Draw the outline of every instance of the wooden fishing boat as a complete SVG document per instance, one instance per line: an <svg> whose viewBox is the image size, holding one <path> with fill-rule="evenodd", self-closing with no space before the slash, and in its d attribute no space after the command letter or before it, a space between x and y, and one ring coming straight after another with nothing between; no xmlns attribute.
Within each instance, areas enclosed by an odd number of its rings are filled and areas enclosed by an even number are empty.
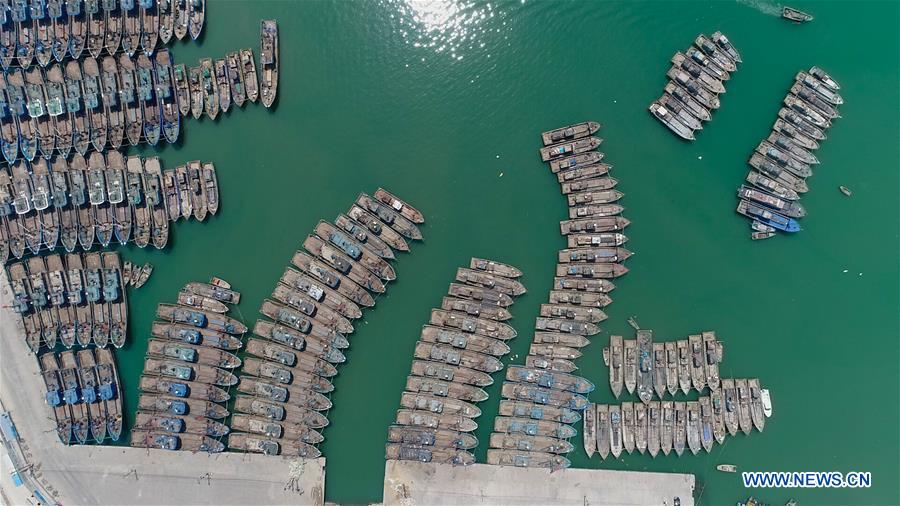
<svg viewBox="0 0 900 506"><path fill-rule="evenodd" d="M176 96L175 81L169 51L164 49L156 53L155 58L154 72L155 90L160 110L163 136L167 142L173 143L177 141L180 131L180 113L178 100Z"/></svg>
<svg viewBox="0 0 900 506"><path fill-rule="evenodd" d="M64 389L59 373L59 366L56 356L52 351L40 356L39 360L41 372L45 387L45 401L52 410L56 424L57 436L63 444L71 444L73 436L73 422L70 416L69 407L64 397Z"/></svg>
<svg viewBox="0 0 900 506"><path fill-rule="evenodd" d="M782 16L783 18L798 24L808 22L814 19L812 15L785 5L782 9Z"/></svg>
<svg viewBox="0 0 900 506"><path fill-rule="evenodd" d="M252 102L256 102L259 95L259 87L255 63L253 54L251 48L244 48L239 51L241 70L247 99Z"/></svg>
<svg viewBox="0 0 900 506"><path fill-rule="evenodd" d="M264 417L273 420L304 424L314 429L319 429L327 426L329 422L327 418L322 414L318 412L290 404L272 403L250 396L244 395L236 395L235 409L237 412Z"/></svg>
<svg viewBox="0 0 900 506"><path fill-rule="evenodd" d="M304 252L299 251L294 254L291 263L301 271L324 284L359 305L369 307L374 306L374 298L364 289L352 280L341 275L340 273L324 263L316 259Z"/></svg>
<svg viewBox="0 0 900 506"><path fill-rule="evenodd" d="M497 321L505 321L511 319L512 315L507 309L496 306L454 297L444 297L442 301L441 308L448 311L454 311L467 314L469 316L485 318Z"/></svg>
<svg viewBox="0 0 900 506"><path fill-rule="evenodd" d="M146 55L150 56L154 53L159 39L160 25L160 18L156 0L140 0L140 45Z"/></svg>
<svg viewBox="0 0 900 506"><path fill-rule="evenodd" d="M200 71L201 87L203 94L204 108L207 115L211 120L215 120L218 115L220 109L219 102L219 95L213 63L211 58L204 58L200 60ZM197 0L187 0L190 2Z"/></svg>
<svg viewBox="0 0 900 506"><path fill-rule="evenodd" d="M270 381L244 376L238 386L238 391L272 402L288 402L301 407L315 411L326 411L332 407L331 401L323 394L310 389L303 385L285 385Z"/></svg>
<svg viewBox="0 0 900 506"><path fill-rule="evenodd" d="M208 213L205 191L205 186L203 183L202 168L199 161L190 161L184 168L188 194L191 202L191 208L194 218L200 221L204 221Z"/></svg>
<svg viewBox="0 0 900 506"><path fill-rule="evenodd" d="M317 431L301 423L286 422L277 422L264 417L244 414L236 414L232 416L231 427L234 431L241 431L253 434L259 434L271 438L277 438L289 441L298 441L309 444L318 444L324 440L323 436Z"/></svg>
<svg viewBox="0 0 900 506"><path fill-rule="evenodd" d="M237 320L223 315L172 304L159 304L156 313L157 317L163 320L175 323L183 323L191 325L195 327L236 335L244 334L247 330L245 325Z"/></svg>
<svg viewBox="0 0 900 506"><path fill-rule="evenodd" d="M403 408L414 409L435 413L441 413L447 415L461 415L470 418L476 418L480 416L481 410L473 404L455 399L426 394L420 394L405 392L401 394L401 400L400 404Z"/></svg>
<svg viewBox="0 0 900 506"><path fill-rule="evenodd" d="M520 282L514 279L501 276L496 276L480 270L470 269L461 267L456 270L455 280L459 282L474 286L478 286L494 290L512 296L518 296L523 295L526 291L525 286Z"/></svg>
<svg viewBox="0 0 900 506"><path fill-rule="evenodd" d="M227 444L229 449L238 451L242 451L267 455L281 455L286 457L317 458L321 456L321 452L316 448L310 444L299 441L269 439L245 433L233 433L228 436Z"/></svg>
<svg viewBox="0 0 900 506"><path fill-rule="evenodd" d="M89 418L90 438L99 443L105 440L107 433L107 421L104 401L98 396L99 382L96 369L96 361L92 350L86 349L77 352L78 372L82 401L87 407Z"/></svg>
<svg viewBox="0 0 900 506"><path fill-rule="evenodd" d="M225 444L208 436L184 433L174 434L167 432L154 431L135 429L132 433L130 445L137 448L151 448L167 450L175 450L196 452L217 453L224 451Z"/></svg>
<svg viewBox="0 0 900 506"><path fill-rule="evenodd" d="M475 462L474 456L470 453L464 450L442 449L438 449L434 447L423 447L415 445L407 445L396 443L389 443L385 445L385 457L389 460L412 460L422 462L432 462L444 464L459 465L468 465Z"/></svg>
<svg viewBox="0 0 900 506"><path fill-rule="evenodd" d="M149 339L147 355L167 359L172 359L187 362L192 365L208 366L226 369L233 369L241 365L241 359L234 355L219 348L192 345L181 342L174 342L170 340L163 340ZM200 370L196 381L207 382L198 376L204 371ZM180 378L189 381L192 378Z"/></svg>
<svg viewBox="0 0 900 506"><path fill-rule="evenodd" d="M180 115L186 117L192 110L191 90L189 82L189 77L187 69L184 64L176 64L173 68L173 78L176 97Z"/></svg>
<svg viewBox="0 0 900 506"><path fill-rule="evenodd" d="M217 85L219 107L223 114L227 112L231 105L231 99L232 93L230 87L230 81L228 73L226 60L223 58L214 61L215 77Z"/></svg>
<svg viewBox="0 0 900 506"><path fill-rule="evenodd" d="M79 382L78 365L73 351L66 351L59 355L60 370L59 374L62 381L63 399L69 406L72 428L76 441L81 444L87 442L90 432L90 420L88 407L82 402L79 393L84 386Z"/></svg>
<svg viewBox="0 0 900 506"><path fill-rule="evenodd" d="M66 86L63 69L60 65L55 63L46 70L45 87L47 113L51 116L57 151L63 157L68 157L73 145L73 120L72 113L68 111L66 100ZM7 118L12 123L12 116Z"/></svg>
<svg viewBox="0 0 900 506"><path fill-rule="evenodd" d="M354 205L347 212L347 216L366 227L370 233L375 235L392 248L401 251L409 251L409 247L403 236L385 224L378 218L359 207Z"/></svg>
<svg viewBox="0 0 900 506"><path fill-rule="evenodd" d="M360 193L357 198L355 204L364 210L377 216L377 218L386 224L400 234L407 238L415 240L422 240L422 234L414 222L405 217L400 213L396 212L390 207L379 200L364 193Z"/></svg>
<svg viewBox="0 0 900 506"><path fill-rule="evenodd" d="M176 0L157 0L157 6L159 18L159 38L163 46L164 45L168 45L174 35L174 24L175 18L174 9Z"/></svg>
<svg viewBox="0 0 900 506"><path fill-rule="evenodd" d="M200 66L190 67L188 71L188 82L190 93L191 114L195 119L199 119L203 113L205 109L204 92Z"/></svg>
<svg viewBox="0 0 900 506"><path fill-rule="evenodd" d="M388 443L400 443L438 448L471 449L477 446L478 442L474 435L462 432L433 428L414 427L402 425L393 425L388 427Z"/></svg>
<svg viewBox="0 0 900 506"><path fill-rule="evenodd" d="M262 72L260 83L262 102L265 107L270 108L275 100L277 92L278 77L280 60L278 28L275 20L263 20L261 23L260 34L260 63Z"/></svg>
<svg viewBox="0 0 900 506"><path fill-rule="evenodd" d="M216 402L227 402L231 396L224 389L210 384L184 380L174 380L158 375L141 375L139 383L139 389L144 392L160 394L174 397L187 398L191 398Z"/></svg>
<svg viewBox="0 0 900 506"><path fill-rule="evenodd" d="M240 67L240 58L237 52L231 52L226 55L227 68L227 72L229 83L229 88L231 92L231 101L238 107L242 107L247 98L244 82L244 75Z"/></svg>
<svg viewBox="0 0 900 506"><path fill-rule="evenodd" d="M205 20L205 12L206 0L186 0L188 5L189 32L192 39L197 40L201 34Z"/></svg>

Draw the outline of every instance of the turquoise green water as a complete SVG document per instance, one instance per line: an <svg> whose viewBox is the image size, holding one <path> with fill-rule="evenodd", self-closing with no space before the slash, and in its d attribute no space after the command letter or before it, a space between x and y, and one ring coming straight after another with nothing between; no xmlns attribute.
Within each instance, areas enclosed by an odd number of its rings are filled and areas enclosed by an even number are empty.
<svg viewBox="0 0 900 506"><path fill-rule="evenodd" d="M215 121L187 122L183 144L160 151L166 168L197 157L217 163L223 209L205 223L177 223L167 252L124 250L126 259L157 264L147 286L131 293L131 340L119 355L130 416L134 416L137 380L156 303L173 300L183 283L222 275L245 294L239 310L250 324L295 250L316 223L344 211L359 191L385 186L426 212L425 241L397 259L398 279L358 325L336 384L323 451L327 457L327 500L362 504L382 499L384 435L398 405L420 326L445 292L455 270L473 255L497 258L523 268L529 292L512 307L520 337L511 343L521 362L530 341L529 327L552 282L556 250L565 246L556 223L565 216L565 199L536 153L541 130L589 118L603 122L604 150L626 195L631 272L619 281L604 329L579 361L582 373L597 384L592 401L612 402L600 353L609 332L632 335L624 319L633 314L662 341L713 328L725 343L724 375L757 376L772 392L775 412L763 433L731 438L708 455L656 457L626 454L620 461L588 460L580 449L570 456L576 467L695 473L701 504L728 504L752 494L775 505L794 497L802 504L898 504L898 492L898 216L898 3L809 2L798 6L816 15L814 23L797 27L766 13L768 4L724 2L619 3L542 1L479 3L449 1L413 8L400 1L342 2L210 2L207 28L201 44L181 43L172 48L176 61L187 62L258 44L258 19L276 18L281 28L282 70L277 108L269 112L256 104ZM746 220L734 214L734 193L747 171L745 159L768 130L797 69L821 64L841 82L846 104L818 155L822 161L803 201L809 212L800 234L751 244ZM685 49L699 32L725 31L741 51L745 62L728 84L721 108L692 145L677 140L645 111L661 92L672 52ZM738 476L714 471L717 463L735 463L743 470L873 472L873 487L866 490L745 490ZM499 399L499 381L482 407L477 455L482 462ZM836 191L839 184L854 189L850 200Z"/></svg>

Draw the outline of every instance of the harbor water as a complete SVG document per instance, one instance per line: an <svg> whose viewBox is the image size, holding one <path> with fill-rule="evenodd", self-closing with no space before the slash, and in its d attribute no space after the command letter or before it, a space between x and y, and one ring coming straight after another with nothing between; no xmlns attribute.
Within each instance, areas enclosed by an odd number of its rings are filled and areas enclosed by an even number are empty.
<svg viewBox="0 0 900 506"><path fill-rule="evenodd" d="M898 458L898 204L898 23L900 8L896 2L803 2L796 6L815 15L815 21L799 27L778 18L779 6L764 2L571 2L553 1L475 2L468 0L286 1L208 1L208 21L200 42L178 42L170 49L177 64L252 46L258 55L259 19L277 19L281 33L281 71L278 101L271 111L252 103L212 121L185 120L181 144L139 153L160 156L166 169L195 158L216 163L223 202L220 213L204 222L177 222L165 252L122 248L123 259L157 266L146 287L130 291L130 338L118 355L129 425L136 411L138 379L157 302L173 302L184 283L220 275L244 293L236 312L250 327L295 250L320 219L333 220L359 193L383 186L425 212L424 240L396 259L397 280L356 325L346 363L340 368L322 450L327 459L327 501L362 505L382 500L385 431L394 418L421 326L441 299L456 270L475 254L521 267L528 292L511 308L519 335L512 343L511 363L523 362L537 310L551 286L557 250L566 246L557 224L567 213L557 182L537 156L541 131L586 119L602 122L603 150L625 196L630 273L618 281L603 329L578 361L580 373L598 385L591 401L613 402L601 353L611 333L634 337L626 319L632 315L660 341L676 340L703 330L715 330L725 347L722 377L757 377L772 394L774 412L763 433L728 438L710 454L675 456L624 455L620 460L586 459L578 436L573 467L694 473L701 504L732 504L751 495L774 505L793 497L801 504L897 504ZM796 72L819 64L840 82L845 103L819 152L800 233L752 243L747 220L735 213L735 191L747 173L746 159L770 128ZM698 33L725 32L745 60L728 84L721 107L692 144L678 139L647 113L647 106L662 93L672 53L687 48ZM871 471L871 489L744 489L740 475L715 471L717 463L735 464L740 471ZM479 419L477 461L483 462L499 399L499 374ZM850 199L837 191L840 184L853 190Z"/></svg>

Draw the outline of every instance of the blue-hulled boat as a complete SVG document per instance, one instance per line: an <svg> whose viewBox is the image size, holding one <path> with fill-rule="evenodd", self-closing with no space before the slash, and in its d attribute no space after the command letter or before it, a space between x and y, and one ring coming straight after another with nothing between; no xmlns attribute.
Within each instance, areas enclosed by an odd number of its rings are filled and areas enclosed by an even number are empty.
<svg viewBox="0 0 900 506"><path fill-rule="evenodd" d="M782 231L787 232L797 232L801 229L798 222L793 219L770 211L745 200L740 200L737 209L738 213Z"/></svg>

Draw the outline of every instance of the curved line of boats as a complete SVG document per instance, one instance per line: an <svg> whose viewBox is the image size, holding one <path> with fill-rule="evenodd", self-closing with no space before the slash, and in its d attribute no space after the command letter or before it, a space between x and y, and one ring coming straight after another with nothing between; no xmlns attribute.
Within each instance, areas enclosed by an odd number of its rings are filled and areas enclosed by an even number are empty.
<svg viewBox="0 0 900 506"><path fill-rule="evenodd" d="M703 34L698 35L693 44L685 53L676 52L671 59L672 65L666 75L669 79L662 96L649 105L650 113L674 133L683 139L690 141L695 139L694 133L703 128L702 123L711 119L711 113L720 106L719 94L725 93L725 84L742 60L740 54L725 35L717 31L709 37Z"/></svg>
<svg viewBox="0 0 900 506"><path fill-rule="evenodd" d="M228 447L234 450L273 455L285 455L316 459L321 453L315 446L324 440L321 430L330 423L323 413L333 406L327 395L334 389L331 378L338 373L337 366L346 360L343 350L350 346L346 336L354 331L352 320L362 317L362 308L374 306L376 295L385 292L387 283L397 277L391 262L395 257L395 251L409 251L408 240L422 240L418 225L425 222L422 212L380 187L372 196L361 193L348 211L338 216L333 223L320 220L303 243L304 251L296 252L272 293L262 304L260 312L266 319L257 320L247 347L248 356L243 366L239 390L247 394L238 397L231 427L236 431L229 435Z"/></svg>
<svg viewBox="0 0 900 506"><path fill-rule="evenodd" d="M52 351L41 355L38 361L46 390L45 401L51 409L56 423L57 436L63 444L84 443L91 441L102 442L108 437L117 442L122 432L122 404L120 383L112 350L105 348L61 352L58 356Z"/></svg>
<svg viewBox="0 0 900 506"><path fill-rule="evenodd" d="M167 45L174 37L180 40L188 35L195 40L200 36L205 20L205 0L107 0L3 0L0 4L0 65L5 70L15 65L25 68L32 66L35 61L40 67L47 67L52 61L61 62L68 58L79 60L86 52L97 59L103 54L114 55L120 51L132 57L139 49L149 56L153 54L158 44Z"/></svg>
<svg viewBox="0 0 900 506"><path fill-rule="evenodd" d="M768 390L761 389L758 378L746 379L723 379L721 388L695 401L652 401L648 403L624 402L620 405L590 404L585 411L583 425L583 446L589 458L597 451L601 459L606 459L611 453L613 458L619 458L624 450L629 453L636 451L656 457L660 451L667 456L673 450L679 457L687 450L696 455L701 449L709 453L715 443L723 444L727 435L735 436L739 432L749 435L754 428L761 432L765 425L765 419L773 414Z"/></svg>
<svg viewBox="0 0 900 506"><path fill-rule="evenodd" d="M673 396L679 389L686 394L693 388L701 393L707 386L712 392L720 388L719 368L723 359L724 347L713 331L705 331L682 340L666 342L653 342L652 330L638 330L636 339L624 340L621 336L611 335L609 346L603 349L603 361L609 368L609 381L612 392L617 399L625 388L628 394L637 393L642 402L647 403L653 399L654 392L659 399L663 399L666 393Z"/></svg>
<svg viewBox="0 0 900 506"><path fill-rule="evenodd" d="M805 209L799 202L801 195L809 190L806 179L813 174L811 166L820 163L813 152L826 137L825 132L831 125L832 120L840 117L838 106L844 102L839 93L840 85L822 69L814 66L808 71L798 72L778 114L771 133L758 145L748 161L751 169L746 178L747 185L743 185L736 191L739 201L736 211L751 220L751 238L757 240L770 238L778 231L791 233L801 230L798 220L806 215Z"/></svg>
<svg viewBox="0 0 900 506"><path fill-rule="evenodd" d="M158 158L125 157L115 150L104 155L93 151L87 160L76 152L70 161L58 156L48 162L41 157L30 163L21 161L12 166L10 172L0 168L0 261L6 262L9 257L21 258L29 252L37 254L45 248L52 251L60 245L70 254L79 246L87 252L97 243L105 249L115 240L122 245L133 241L141 249L151 244L159 250L167 245L171 220L193 217L201 222L209 214L216 214L219 207L219 190L215 166L208 162L192 161L175 169L163 170Z"/></svg>
<svg viewBox="0 0 900 506"><path fill-rule="evenodd" d="M108 55L98 61L91 55L82 60L71 60L64 65L55 63L45 69L34 67L4 71L0 84L0 150L6 163L13 164L20 158L31 161L39 155L48 158L56 154L66 157L73 151L84 155L91 149L102 151L143 143L157 145L161 140L174 144L179 137L181 126L176 69L167 50L160 50L152 58L142 53L132 59L125 52L116 57Z"/></svg>
<svg viewBox="0 0 900 506"><path fill-rule="evenodd" d="M505 322L512 317L508 309L516 297L527 291L517 279L522 274L520 270L510 265L482 258L472 258L468 267L459 267L440 308L432 309L428 324L423 326L414 350L414 358L394 424L389 427L384 457L390 460L408 460L467 465L475 462L471 452L479 442L472 433L477 427L475 419L482 413L476 404L487 399L488 395L483 388L493 384L492 374L504 369L500 358L511 351L506 342L517 336L515 330ZM535 439L528 436L511 433L505 438L491 438L491 447L515 448ZM529 376L530 369L510 367L506 376ZM498 423L518 423L518 419L511 416L498 417Z"/></svg>
<svg viewBox="0 0 900 506"><path fill-rule="evenodd" d="M127 302L121 262L118 253L112 252L97 253L93 252L82 255L74 253L63 256L54 254L43 257L33 257L24 262L13 263L7 267L13 295L13 310L22 316L25 332L24 338L32 352L37 353L43 344L52 351L59 341L68 349L77 344L85 348L92 343L102 349L111 344L119 349L125 344L127 333Z"/></svg>

